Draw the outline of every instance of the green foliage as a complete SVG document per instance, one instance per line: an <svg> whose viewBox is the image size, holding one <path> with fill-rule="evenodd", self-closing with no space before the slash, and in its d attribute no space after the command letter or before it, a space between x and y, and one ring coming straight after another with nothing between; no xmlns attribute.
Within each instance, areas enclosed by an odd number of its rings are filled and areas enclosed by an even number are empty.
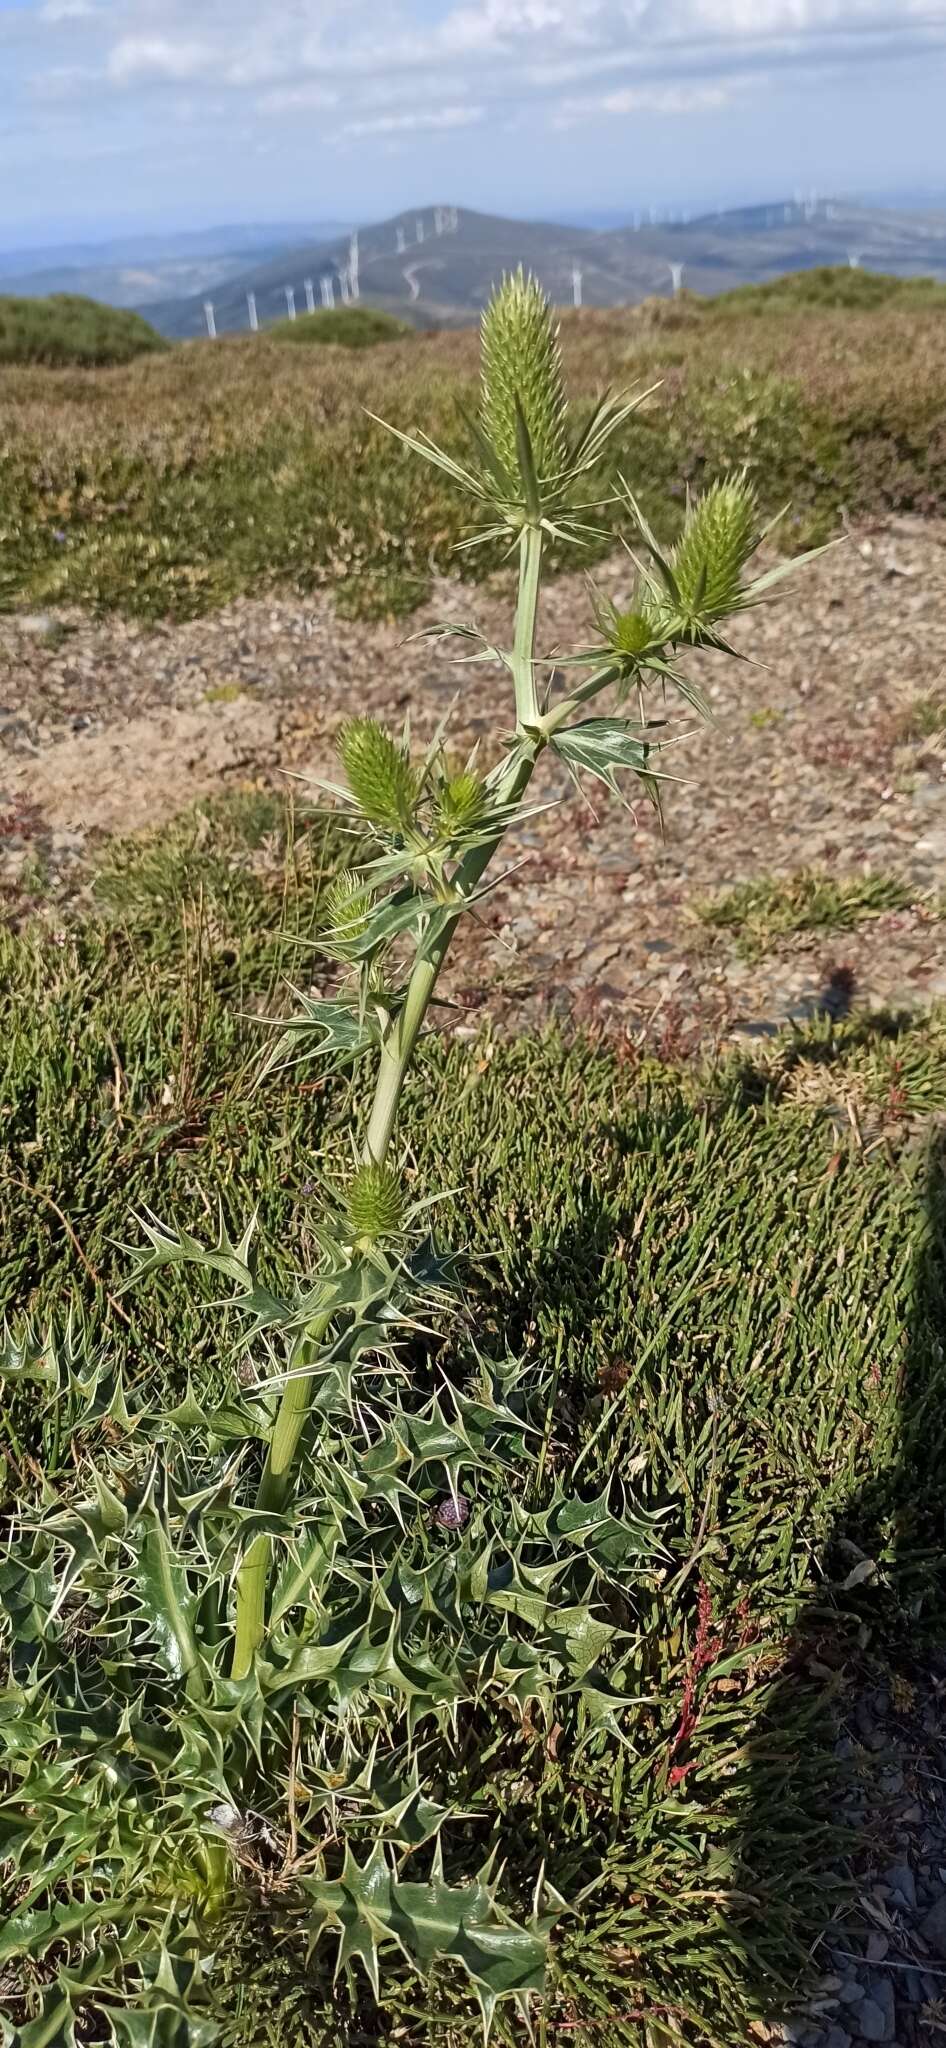
<svg viewBox="0 0 946 2048"><path fill-rule="evenodd" d="M844 931L883 913L907 908L915 899L908 885L894 876L867 874L844 879L807 871L788 878L765 877L744 884L714 900L695 905L696 916L710 929L734 932L739 955L752 961L776 946L782 937L793 933Z"/></svg>
<svg viewBox="0 0 946 2048"><path fill-rule="evenodd" d="M102 366L128 363L140 355L166 351L170 345L140 315L76 295L61 293L42 299L0 297L0 362L54 366Z"/></svg>
<svg viewBox="0 0 946 2048"><path fill-rule="evenodd" d="M815 1936L835 1728L794 1672L784 1692L766 1674L838 1518L917 1607L944 1593L938 1523L946 1409L942 1353L944 1192L924 1146L946 1086L946 1033L939 1019L789 1033L762 1061L676 1075L561 1036L469 1044L429 1038L406 1100L417 1186L451 1188L436 1213L444 1240L462 1244L474 1287L477 1360L458 1321L412 1354L428 1395L448 1384L475 1401L487 1360L520 1353L535 1429L493 1491L481 1467L468 1494L506 1537L510 1502L545 1455L542 1502L559 1482L586 1497L623 1480L659 1524L670 1567L659 1593L637 1584L643 1626L630 1646L631 1742L618 1750L607 1728L560 1736L496 1703L477 1710L448 1782L424 1794L469 1816L444 1833L445 1883L454 1890L496 1850L492 1892L527 1930L540 1869L573 1909L558 1913L545 2006L550 2040L565 2020L583 2048L596 2048L601 2012L623 2012L621 2042L644 2044L634 2011L680 2006L692 2031L743 2048L765 1978L795 1971L799 1946ZM261 930L282 892L275 868L268 897L244 894L246 848L265 822L232 798L188 857L195 899L201 863L219 948L181 919L180 895L136 882L132 847L108 860L124 880L123 915L78 928L61 949L39 933L2 941L4 1236L0 1309L30 1303L40 1329L72 1299L99 1334L95 1396L76 1325L60 1411L23 1373L1 1405L9 1494L24 1507L41 1463L52 1486L90 1482L93 1463L117 1495L134 1444L114 1398L119 1372L129 1412L180 1413L168 1437L182 1457L193 1440L186 1390L218 1421L266 1394L242 1387L235 1324L223 1345L185 1266L170 1264L125 1296L128 1205L177 1217L201 1243L209 1228L199 1188L225 1187L232 1216L258 1206L265 1285L285 1301L310 1245L309 1175L344 1178L353 1095L341 1076L311 1094L290 1068L248 1096L242 1079L272 979ZM461 1970L441 1964L421 1991L395 1948L382 1950L382 2017L372 2010L369 1980L331 1985L338 1932L306 1960L310 1905L300 1885L278 1879L290 1838L291 1727L266 1753L246 1833L210 1832L228 1883L189 1859L195 1830L175 1819L173 1868L218 1951L207 2012L229 2048L320 2048L361 2034L427 2048L451 2027L463 2048L483 2038ZM751 1614L752 1639L703 1677L703 1713L682 1789L666 1782L702 1572L734 1646ZM429 1464L408 1520L418 1559L452 1558L468 1536L424 1524L452 1492L443 1465ZM205 979L199 1065L186 1108L161 1102L167 1079L186 1065L189 1024L181 986L199 977ZM845 1105L854 1099L865 1129L897 1088L902 1106L895 1173L883 1148L859 1151ZM364 1788L342 1817L360 1868L370 1850L377 1799ZM149 877L177 873L193 824L138 852ZM15 2026L42 1993L37 1979L7 1964L5 1998ZM405 1882L425 1882L434 1866L432 1842L405 1860ZM156 1795L155 1768L127 1746L116 1757ZM300 1767L297 1823L324 1779ZM67 1210L97 1285L46 1198ZM707 1548L685 1578L708 1499ZM495 2031L503 2044L524 2038L498 2007ZM547 1369L562 1339L555 1403ZM145 1991L148 1957L127 1967ZM159 1713L171 1708L158 1664ZM356 1524L363 1559L375 1539Z"/></svg>
<svg viewBox="0 0 946 2048"><path fill-rule="evenodd" d="M831 308L865 312L890 305L946 311L946 286L931 278L903 277L849 266L820 266L783 275L764 283L739 287L719 295L711 302L713 309L740 316L793 311L799 307L815 311Z"/></svg>
<svg viewBox="0 0 946 2048"><path fill-rule="evenodd" d="M309 345L325 345L356 349L369 348L381 343L411 338L415 332L413 328L382 310L365 305L318 309L297 319L280 321L266 328L266 337L301 347Z"/></svg>

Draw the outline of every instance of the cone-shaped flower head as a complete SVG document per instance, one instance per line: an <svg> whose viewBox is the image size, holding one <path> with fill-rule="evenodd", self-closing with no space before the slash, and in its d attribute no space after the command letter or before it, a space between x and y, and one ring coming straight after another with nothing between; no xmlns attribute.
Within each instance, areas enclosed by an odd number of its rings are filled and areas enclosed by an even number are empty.
<svg viewBox="0 0 946 2048"><path fill-rule="evenodd" d="M680 596L681 608L687 615L705 621L720 618L739 607L742 572L758 541L757 508L754 491L743 475L717 483L691 507L681 538L672 555L672 568Z"/></svg>
<svg viewBox="0 0 946 2048"><path fill-rule="evenodd" d="M463 770L443 782L438 793L438 822L442 831L448 834L465 828L475 823L483 808L485 792L481 779L471 770Z"/></svg>
<svg viewBox="0 0 946 2048"><path fill-rule="evenodd" d="M392 830L404 829L412 820L418 796L417 779L406 752L374 719L364 717L351 719L342 728L338 741L340 757L356 802L371 823Z"/></svg>
<svg viewBox="0 0 946 2048"><path fill-rule="evenodd" d="M481 331L481 427L504 469L515 479L521 475L517 431L517 400L527 429L537 476L542 480L560 475L567 465L566 406L561 353L548 299L534 278L525 276L521 268L495 291L483 315Z"/></svg>
<svg viewBox="0 0 946 2048"><path fill-rule="evenodd" d="M404 1215L404 1200L399 1175L386 1165L370 1161L357 1169L347 1191L348 1221L355 1241L373 1242L380 1238L396 1235L402 1226Z"/></svg>

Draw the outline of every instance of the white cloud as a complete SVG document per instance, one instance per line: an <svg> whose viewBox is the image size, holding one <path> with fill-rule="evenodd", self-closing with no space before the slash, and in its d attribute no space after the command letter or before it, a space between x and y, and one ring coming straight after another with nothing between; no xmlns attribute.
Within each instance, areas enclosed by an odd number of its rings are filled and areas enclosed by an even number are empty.
<svg viewBox="0 0 946 2048"><path fill-rule="evenodd" d="M72 21L94 19L98 10L91 4L91 0L46 0L40 11L40 17L42 21L55 25Z"/></svg>
<svg viewBox="0 0 946 2048"><path fill-rule="evenodd" d="M208 44L190 40L175 41L165 36L129 36L120 40L110 52L107 66L109 78L119 86L145 80L185 81L218 69L219 59Z"/></svg>
<svg viewBox="0 0 946 2048"><path fill-rule="evenodd" d="M553 118L557 128L570 127L601 115L626 116L638 113L672 116L721 110L730 105L736 88L744 80L703 84L629 87L595 96L590 95L562 101L556 108Z"/></svg>
<svg viewBox="0 0 946 2048"><path fill-rule="evenodd" d="M297 111L322 111L331 109L338 105L339 94L315 82L307 82L295 86L283 87L267 92L260 101L260 109L264 114L275 115Z"/></svg>
<svg viewBox="0 0 946 2048"><path fill-rule="evenodd" d="M440 109L399 114L381 114L363 119L349 120L344 123L342 132L348 136L389 135L450 130L470 126L482 120L485 112L484 107L464 106L448 106Z"/></svg>

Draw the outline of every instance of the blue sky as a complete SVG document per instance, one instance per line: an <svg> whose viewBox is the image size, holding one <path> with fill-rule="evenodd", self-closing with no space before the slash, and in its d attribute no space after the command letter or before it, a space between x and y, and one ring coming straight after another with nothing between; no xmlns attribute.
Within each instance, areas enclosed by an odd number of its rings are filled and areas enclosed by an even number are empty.
<svg viewBox="0 0 946 2048"><path fill-rule="evenodd" d="M946 188L946 0L0 0L0 246L141 228L202 226L219 221L382 216L408 204L444 201L545 216L675 205L696 210L810 187L838 191Z"/></svg>

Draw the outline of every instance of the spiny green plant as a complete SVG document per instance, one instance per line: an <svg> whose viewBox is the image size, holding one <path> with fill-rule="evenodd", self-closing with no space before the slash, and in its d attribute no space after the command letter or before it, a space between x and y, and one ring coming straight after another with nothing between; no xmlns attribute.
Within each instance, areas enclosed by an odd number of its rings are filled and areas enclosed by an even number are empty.
<svg viewBox="0 0 946 2048"><path fill-rule="evenodd" d="M474 498L481 526L520 552L514 645L497 650L470 627L453 628L468 662L499 661L510 675L516 720L489 767L451 762L439 737L422 759L367 717L348 722L338 744L347 783L332 792L357 856L328 898L324 944L343 970L334 994L306 997L277 1038L270 1061L374 1062L375 1084L347 1182L326 1186L307 1268L276 1292L250 1222L235 1236L222 1213L211 1243L145 1212L130 1260L136 1281L188 1264L211 1276L237 1325L223 1397L211 1407L192 1386L172 1405L152 1394L147 1370L131 1385L86 1330L9 1333L1 1368L14 1389L30 1388L48 1451L37 1498L20 1513L0 1575L6 1617L5 1788L0 1844L12 1892L0 1963L19 1968L18 2048L74 2041L76 2025L120 2042L202 2046L215 2038L211 1967L247 1897L285 1899L303 1952L333 1938L340 1972L361 1965L376 1993L385 1951L396 1947L423 1976L435 1962L464 1971L488 2031L499 2000L516 2000L524 2017L546 1983L552 1925L569 1904L541 1880L528 1900L459 1807L454 1788L462 1748L495 1718L566 1732L575 1753L605 1730L620 1750L635 1725L634 1648L663 1567L661 1518L639 1506L615 1472L592 1485L558 1473L547 1457L557 1369L485 1352L458 1300L458 1264L430 1236L437 1197L417 1193L394 1143L401 1097L454 932L485 896L487 867L508 832L529 816L529 784L544 753L620 792L626 772L655 800L669 734L648 693L702 702L676 664L681 647L724 648L722 617L752 605L785 569L742 581L758 535L752 490L739 476L690 506L679 548L664 554L623 485L639 584L630 615L596 604L594 644L555 666L537 653L538 598L547 543L595 532L583 485L607 441L639 400L604 400L583 435L571 437L550 310L535 282L518 275L499 289L484 317L482 398L467 469L418 432L400 437ZM436 1337L452 1315L466 1375L450 1378L437 1366ZM608 715L581 715L609 690Z"/></svg>

